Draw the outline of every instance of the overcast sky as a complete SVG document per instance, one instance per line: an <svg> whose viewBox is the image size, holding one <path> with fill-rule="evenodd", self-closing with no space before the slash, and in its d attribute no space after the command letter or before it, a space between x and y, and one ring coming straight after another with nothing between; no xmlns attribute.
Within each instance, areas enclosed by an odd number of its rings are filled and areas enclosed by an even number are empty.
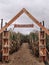
<svg viewBox="0 0 49 65"><path fill-rule="evenodd" d="M43 19L45 22L45 27L49 28L49 0L0 0L0 19L2 19L3 17L4 21L4 22L8 22L11 18L12 20L12 16L13 18L22 8L26 8L38 21L42 22ZM35 24L32 22L32 20L30 20L24 13L22 16L15 21L15 23L18 23L23 24L21 23L26 24L27 22L27 24L31 23ZM19 28L13 30L16 30L18 32L19 31L23 33L25 32L25 34L28 33L33 30L39 29L39 28L36 24L34 27L34 29L28 28L30 29L17 29ZM11 24L10 28L12 26Z"/></svg>

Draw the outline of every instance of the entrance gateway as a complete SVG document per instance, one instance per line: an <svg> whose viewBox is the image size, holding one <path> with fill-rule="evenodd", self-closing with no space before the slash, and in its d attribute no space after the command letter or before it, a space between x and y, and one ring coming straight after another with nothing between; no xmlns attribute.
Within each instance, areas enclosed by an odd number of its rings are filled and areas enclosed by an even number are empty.
<svg viewBox="0 0 49 65"><path fill-rule="evenodd" d="M46 53L46 44L44 40L45 38L46 40L45 35L46 34L48 34L49 36L49 31L41 24L40 23L37 19L30 14L24 7L19 13L15 16L2 28L1 27L0 33L4 32L3 33L3 38L4 36L2 47L3 45L2 50L3 53L1 54L4 56L2 58L5 62L7 60L8 62L9 58L9 41L6 39L9 39L9 34L7 30L5 32L5 28L6 30L10 25L11 24L24 13L35 23L41 28L42 28L42 31L39 32L39 53L40 57L42 57L43 59L43 56L45 61ZM29 25L15 25L15 27L33 27L35 25L31 24ZM43 34L43 32L44 32L44 33ZM7 35L8 35L8 36L7 37ZM6 41L5 42L5 40L6 40ZM42 42L42 40L43 40L43 41ZM43 44L43 45L42 46L42 44ZM44 45L45 45L45 46L44 47ZM8 51L7 52L7 50L8 50ZM6 52L5 53L5 51L6 51Z"/></svg>

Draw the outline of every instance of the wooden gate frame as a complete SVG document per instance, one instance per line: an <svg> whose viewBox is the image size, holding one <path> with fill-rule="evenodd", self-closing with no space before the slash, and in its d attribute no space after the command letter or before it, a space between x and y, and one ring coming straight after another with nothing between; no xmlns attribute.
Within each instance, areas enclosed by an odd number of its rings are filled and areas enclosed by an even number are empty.
<svg viewBox="0 0 49 65"><path fill-rule="evenodd" d="M1 30L0 28L0 33L2 33L6 28L10 26L10 24L11 24L24 13L35 23L41 28L42 28L43 31L49 35L49 31L41 24L40 23L37 19L30 14L24 7L20 12L9 21Z"/></svg>

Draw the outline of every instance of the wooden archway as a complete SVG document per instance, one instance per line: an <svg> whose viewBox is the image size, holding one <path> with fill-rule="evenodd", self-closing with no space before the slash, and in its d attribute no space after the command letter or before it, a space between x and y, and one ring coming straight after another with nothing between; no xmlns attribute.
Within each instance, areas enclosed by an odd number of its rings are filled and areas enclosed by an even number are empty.
<svg viewBox="0 0 49 65"><path fill-rule="evenodd" d="M30 14L24 7L20 12L9 21L0 31L1 34L6 28L10 26L10 24L11 24L24 13L33 21L41 28L42 28L43 32L44 30L46 34L47 33L49 36L49 31L41 24L40 23L37 19Z"/></svg>

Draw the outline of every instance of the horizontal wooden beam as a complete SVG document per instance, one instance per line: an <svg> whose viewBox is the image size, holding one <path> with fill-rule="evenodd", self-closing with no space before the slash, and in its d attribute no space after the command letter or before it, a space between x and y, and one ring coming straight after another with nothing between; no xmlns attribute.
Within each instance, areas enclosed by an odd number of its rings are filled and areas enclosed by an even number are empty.
<svg viewBox="0 0 49 65"><path fill-rule="evenodd" d="M22 27L20 28L24 27L27 28L28 27L32 27L33 29L34 25L32 24L22 24L24 25L20 24L14 24L14 28L15 28L19 27L17 28Z"/></svg>

